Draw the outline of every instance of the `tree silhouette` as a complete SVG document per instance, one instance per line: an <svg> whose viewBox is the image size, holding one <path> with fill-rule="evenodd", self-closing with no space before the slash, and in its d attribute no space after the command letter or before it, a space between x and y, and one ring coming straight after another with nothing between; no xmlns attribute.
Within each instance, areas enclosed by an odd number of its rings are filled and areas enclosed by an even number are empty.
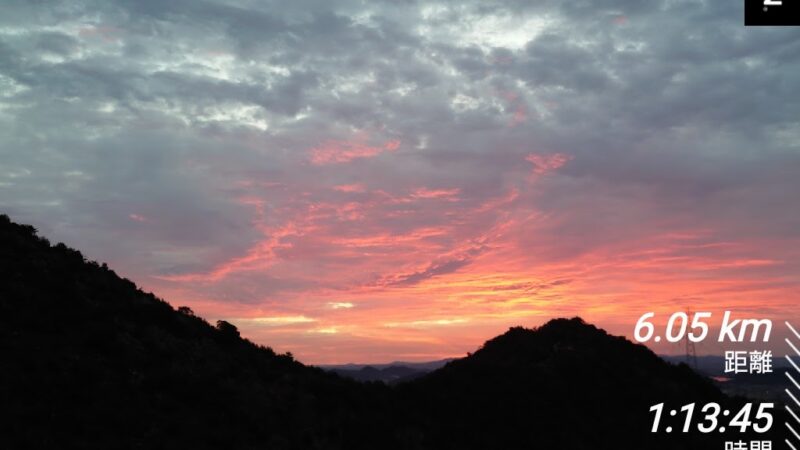
<svg viewBox="0 0 800 450"><path fill-rule="evenodd" d="M237 327L230 323L226 321L222 320L218 320L216 323L216 327L223 336L227 338L239 338L240 334Z"/></svg>

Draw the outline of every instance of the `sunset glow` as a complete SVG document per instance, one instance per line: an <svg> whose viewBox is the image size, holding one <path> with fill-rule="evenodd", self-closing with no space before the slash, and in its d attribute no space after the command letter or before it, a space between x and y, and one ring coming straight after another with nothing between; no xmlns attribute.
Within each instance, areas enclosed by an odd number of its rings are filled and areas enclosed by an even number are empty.
<svg viewBox="0 0 800 450"><path fill-rule="evenodd" d="M245 337L311 364L432 360L463 355L513 325L537 326L554 317L580 316L617 334L631 335L635 321L645 311L726 310L780 319L800 302L800 115L798 66L780 56L798 51L796 30L744 30L736 10L697 11L679 4L586 10L557 3L540 6L464 4L463 8L402 2L367 5L345 2L317 14L288 4L278 13L264 7L199 4L180 13L142 1L112 6L49 10L3 20L0 36L0 211L82 251L177 307L186 305L208 320L234 323ZM680 345L662 343L658 352L681 353ZM718 353L721 349L709 342L699 353Z"/></svg>
<svg viewBox="0 0 800 450"><path fill-rule="evenodd" d="M728 309L769 315L794 305L796 281L789 269L797 257L796 248L782 248L773 239L733 238L731 224L706 222L704 228L690 228L692 220L635 203L590 218L579 205L556 212L547 208L547 192L560 184L570 182L568 155L528 153L506 179L505 190L493 196L463 194L470 186L399 187L392 194L373 181L347 185L295 186L286 182L278 192L251 181L239 202L251 211L252 228L260 234L244 252L219 261L207 270L153 278L148 287L179 304L188 304L205 316L225 318L237 324L248 337L316 362L419 360L459 356L513 324L537 325L553 317L578 315L629 336L632 324L646 310L665 314L697 307L717 311ZM680 348L664 344L662 352L680 352ZM627 224L619 222L619 212L631 215ZM575 235L576 225L588 230ZM710 343L706 352L719 350Z"/></svg>

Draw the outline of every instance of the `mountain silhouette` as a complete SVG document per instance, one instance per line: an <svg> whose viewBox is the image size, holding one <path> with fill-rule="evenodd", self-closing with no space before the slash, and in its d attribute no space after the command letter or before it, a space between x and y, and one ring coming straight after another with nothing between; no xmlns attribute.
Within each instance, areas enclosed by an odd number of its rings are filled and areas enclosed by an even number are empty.
<svg viewBox="0 0 800 450"><path fill-rule="evenodd" d="M290 354L280 354L242 338L234 325L220 320L214 327L185 307L177 309L63 244L52 245L31 226L13 223L6 215L0 215L0 350L3 359L0 374L0 448L17 449L433 449L723 449L722 439L740 438L729 434L651 433L651 406L664 401L673 409L687 403L717 402L734 411L742 401L726 397L710 382L684 365L668 364L645 347L611 335L578 319L555 319L536 329L516 327L486 342L480 349L425 375L392 386L379 382L362 383L297 362Z"/></svg>
<svg viewBox="0 0 800 450"><path fill-rule="evenodd" d="M79 252L37 237L35 228L12 223L7 216L0 216L0 353L3 359L0 371L0 408L5 426L0 435L0 448L115 449L189 448L193 449L250 448L288 449L369 448L368 444L391 434L379 413L386 403L384 387L364 385L301 364L288 355L280 355L241 338L233 325L222 321L213 327L186 308L176 309L101 265L87 261Z"/></svg>
<svg viewBox="0 0 800 450"><path fill-rule="evenodd" d="M579 449L602 448L714 448L723 443L707 436L651 433L652 417L648 410L655 403L668 402L674 407L693 402L729 402L711 382L697 375L686 365L677 366L667 363L645 347L611 335L577 318L553 320L534 330L517 327L485 343L483 347L468 357L454 361L412 384L399 386L406 394L400 398L413 398L416 403L407 407L425 409L436 426L433 438L437 448L560 448Z"/></svg>
<svg viewBox="0 0 800 450"><path fill-rule="evenodd" d="M390 365L386 367L378 368L371 365L367 365L358 369L352 369L332 368L327 370L341 376L353 379L359 381L378 381L391 384L410 381L420 377L428 372L401 365Z"/></svg>

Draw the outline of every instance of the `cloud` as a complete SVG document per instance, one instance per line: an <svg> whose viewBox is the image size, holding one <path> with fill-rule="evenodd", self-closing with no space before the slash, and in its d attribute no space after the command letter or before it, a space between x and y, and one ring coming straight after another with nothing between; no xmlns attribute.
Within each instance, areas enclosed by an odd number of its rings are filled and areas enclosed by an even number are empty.
<svg viewBox="0 0 800 450"><path fill-rule="evenodd" d="M743 28L739 11L722 2L620 1L359 2L125 1L101 3L79 0L68 3L10 1L0 17L0 208L17 220L33 224L52 240L71 244L176 304L186 304L209 318L266 317L275 320L244 325L260 343L276 342L310 361L335 357L319 350L325 344L342 349L337 358L361 359L368 351L428 357L463 352L506 326L568 313L613 322L644 307L669 308L680 297L713 306L761 303L779 311L797 290L800 171L800 103L790 101L800 89L800 31L789 28ZM465 318L470 327L383 327L442 317ZM281 318L315 319L279 327Z"/></svg>
<svg viewBox="0 0 800 450"><path fill-rule="evenodd" d="M543 174L561 167L569 161L570 157L560 153L545 155L535 153L531 153L524 159L533 164L533 173L539 175Z"/></svg>
<svg viewBox="0 0 800 450"><path fill-rule="evenodd" d="M339 332L338 328L334 327L326 327L324 328L320 328L311 330L309 331L313 333L330 334L336 334Z"/></svg>
<svg viewBox="0 0 800 450"><path fill-rule="evenodd" d="M340 185L334 186L334 189L338 191L345 192L363 192L365 191L365 187L361 184L355 183L357 184L350 184Z"/></svg>
<svg viewBox="0 0 800 450"><path fill-rule="evenodd" d="M392 328L398 327L421 328L456 325L467 323L469 320L465 318L447 318L445 319L421 320L408 322L394 323L386 323L385 326Z"/></svg>
<svg viewBox="0 0 800 450"><path fill-rule="evenodd" d="M424 269L424 270L407 274L400 275L390 284L401 285L410 285L419 283L427 279L434 277L438 275L442 275L454 272L469 264L469 259L455 259L447 261L433 264Z"/></svg>
<svg viewBox="0 0 800 450"><path fill-rule="evenodd" d="M312 149L310 159L312 163L317 165L343 163L362 158L370 158L378 155L381 153L394 151L398 149L400 145L400 141L396 140L390 140L379 146L371 146L366 144L366 137L358 137L354 140L350 141L328 141L319 146Z"/></svg>
<svg viewBox="0 0 800 450"><path fill-rule="evenodd" d="M281 326L312 323L317 321L315 319L300 315L294 316L283 316L263 317L245 318L231 319L239 323L247 323L262 326Z"/></svg>
<svg viewBox="0 0 800 450"><path fill-rule="evenodd" d="M451 201L457 200L457 196L461 190L459 188L447 189L437 189L419 188L414 190L411 194L411 198L422 199L445 199Z"/></svg>
<svg viewBox="0 0 800 450"><path fill-rule="evenodd" d="M348 302L329 302L328 304L330 308L335 309L350 309L356 306L352 303Z"/></svg>

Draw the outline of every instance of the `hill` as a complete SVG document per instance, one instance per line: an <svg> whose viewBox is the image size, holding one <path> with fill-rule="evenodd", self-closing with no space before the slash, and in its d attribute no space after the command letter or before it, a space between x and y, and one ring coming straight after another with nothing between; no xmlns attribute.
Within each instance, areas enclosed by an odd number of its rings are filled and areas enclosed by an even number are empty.
<svg viewBox="0 0 800 450"><path fill-rule="evenodd" d="M0 406L5 423L14 425L0 435L0 448L118 448L273 448L368 448L368 443L390 434L379 414L387 391L380 386L366 386L301 364L288 355L280 355L241 338L233 325L221 321L215 328L185 308L178 310L103 266L86 260L79 252L36 236L35 228L12 223L7 216L0 216L0 354L4 355L0 377Z"/></svg>
<svg viewBox="0 0 800 450"><path fill-rule="evenodd" d="M406 393L400 398L413 398L416 403L407 407L429 411L429 420L442 426L436 428L433 436L434 448L566 448L573 449L606 448L723 448L720 436L709 437L696 434L654 434L649 431L652 424L651 406L664 401L677 408L686 403L716 402L736 407L709 380L696 374L685 365L676 366L666 362L644 346L634 344L621 337L614 337L578 318L553 320L537 329L514 328L490 341L469 357L454 361L411 384L399 386Z"/></svg>
<svg viewBox="0 0 800 450"><path fill-rule="evenodd" d="M224 321L212 326L186 308L177 309L62 244L53 246L30 226L16 224L0 214L0 352L4 360L0 376L0 414L6 427L0 435L0 449L149 449L168 448L217 449L529 449L533 448L588 449L721 449L723 435L650 434L652 404L668 401L673 408L686 403L718 402L733 409L740 405L686 366L669 365L645 347L607 333L578 319L556 319L536 329L516 327L486 343L476 352L411 381L388 386L383 383L360 383L303 364L240 337L236 327Z"/></svg>

